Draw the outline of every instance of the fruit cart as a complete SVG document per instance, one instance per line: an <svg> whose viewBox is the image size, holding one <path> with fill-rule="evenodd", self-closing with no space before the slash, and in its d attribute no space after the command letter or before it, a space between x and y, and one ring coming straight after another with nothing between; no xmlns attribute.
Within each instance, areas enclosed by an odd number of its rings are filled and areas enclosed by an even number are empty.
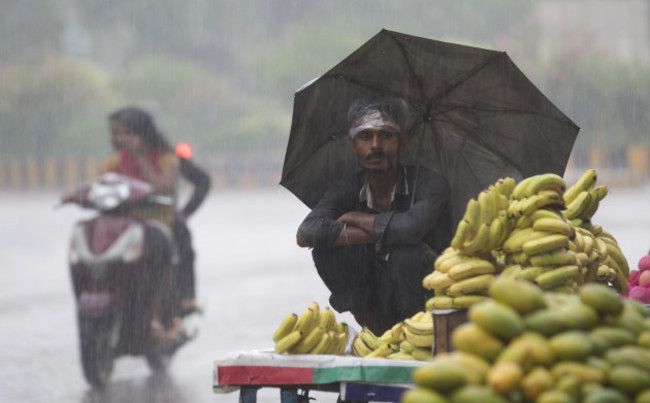
<svg viewBox="0 0 650 403"><path fill-rule="evenodd" d="M349 401L398 402L402 394L411 387L411 373L417 367L426 365L426 362L385 359L370 359L351 356L316 355L284 355L276 354L271 350L253 350L229 354L226 358L214 361L213 376L213 389L215 393L227 393L239 391L239 401L243 403L255 403L257 390L261 388L280 388L281 403L309 402L308 394L310 390L324 391L338 393L341 402Z"/></svg>

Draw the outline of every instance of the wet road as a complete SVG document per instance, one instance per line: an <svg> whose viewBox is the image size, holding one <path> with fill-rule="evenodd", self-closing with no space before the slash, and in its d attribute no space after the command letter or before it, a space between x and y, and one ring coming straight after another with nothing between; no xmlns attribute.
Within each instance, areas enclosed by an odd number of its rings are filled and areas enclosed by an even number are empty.
<svg viewBox="0 0 650 403"><path fill-rule="evenodd" d="M143 359L121 358L117 361L111 385L101 394L87 387L80 369L72 293L66 263L66 250L72 223L89 214L74 206L53 210L58 195L50 193L18 194L0 193L0 330L0 402L77 402L108 403L149 402L199 403L204 402L237 402L237 394L214 394L212 390L212 362L234 351L272 347L271 334L287 312L301 312L312 299L327 306L327 292L313 268L308 251L295 246L295 230L308 210L284 189L243 192L214 192L190 222L197 251L198 300L206 309L198 324L200 333L197 339L179 350L167 376L152 376ZM614 189L603 203L594 220L616 236L632 268L650 247L650 188L633 190ZM279 391L264 388L258 395L260 402L279 402ZM334 393L311 393L320 402L335 402ZM337 318L355 325L351 316L337 314Z"/></svg>

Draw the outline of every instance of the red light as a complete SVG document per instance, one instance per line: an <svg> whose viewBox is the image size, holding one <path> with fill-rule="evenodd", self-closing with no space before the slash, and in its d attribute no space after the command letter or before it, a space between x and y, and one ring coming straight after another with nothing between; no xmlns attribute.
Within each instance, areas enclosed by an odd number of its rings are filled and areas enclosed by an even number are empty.
<svg viewBox="0 0 650 403"><path fill-rule="evenodd" d="M176 154L181 158L185 159L189 159L190 158L192 154L192 150L191 146L187 143L182 142L178 144L175 150Z"/></svg>

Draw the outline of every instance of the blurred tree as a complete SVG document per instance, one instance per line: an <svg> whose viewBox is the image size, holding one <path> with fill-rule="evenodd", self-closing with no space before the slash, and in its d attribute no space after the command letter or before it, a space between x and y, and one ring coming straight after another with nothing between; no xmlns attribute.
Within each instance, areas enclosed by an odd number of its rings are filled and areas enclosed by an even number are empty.
<svg viewBox="0 0 650 403"><path fill-rule="evenodd" d="M41 156L55 154L80 155L96 154L107 147L109 143L105 129L104 118L106 111L114 105L118 97L111 87L107 75L95 65L65 58L60 55L51 54L29 64L13 63L5 63L0 66L0 94L0 141L2 145L0 149L3 154L12 153ZM98 133L98 126L102 131Z"/></svg>

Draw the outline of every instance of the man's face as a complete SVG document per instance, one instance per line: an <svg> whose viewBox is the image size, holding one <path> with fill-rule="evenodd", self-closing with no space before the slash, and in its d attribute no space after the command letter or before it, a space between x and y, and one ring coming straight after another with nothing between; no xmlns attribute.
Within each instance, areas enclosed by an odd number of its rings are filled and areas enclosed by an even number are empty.
<svg viewBox="0 0 650 403"><path fill-rule="evenodd" d="M361 167L371 171L387 171L396 169L398 161L400 148L403 142L403 135L392 128L382 128L368 127L357 133L355 137L350 139L350 144L356 156ZM358 127L366 122L377 118L376 114L372 114L362 118L357 123Z"/></svg>

